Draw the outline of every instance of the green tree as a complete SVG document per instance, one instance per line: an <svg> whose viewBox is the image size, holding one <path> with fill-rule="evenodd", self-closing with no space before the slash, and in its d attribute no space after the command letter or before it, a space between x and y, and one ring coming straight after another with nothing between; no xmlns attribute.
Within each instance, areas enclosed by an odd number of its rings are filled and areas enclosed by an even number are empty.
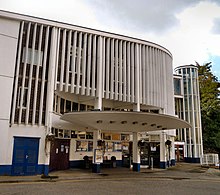
<svg viewBox="0 0 220 195"><path fill-rule="evenodd" d="M203 133L203 139L204 151L207 152L220 152L220 102L219 95L220 97L219 83L217 77L212 74L211 69L211 62L200 65L196 62L196 64L198 68L199 80L200 92L201 114L202 125Z"/></svg>

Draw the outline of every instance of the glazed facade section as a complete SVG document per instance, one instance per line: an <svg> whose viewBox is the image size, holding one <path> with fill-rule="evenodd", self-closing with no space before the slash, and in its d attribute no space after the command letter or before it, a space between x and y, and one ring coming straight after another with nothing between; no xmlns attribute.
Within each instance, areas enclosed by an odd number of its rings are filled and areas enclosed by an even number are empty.
<svg viewBox="0 0 220 195"><path fill-rule="evenodd" d="M181 118L189 122L193 127L189 129L179 129L177 133L177 137L178 141L185 141L185 152L184 156L186 161L195 162L199 162L203 154L202 135L201 119L200 104L199 89L198 74L198 70L196 66L192 65L188 65L186 66L180 66L175 69L176 74L180 76L180 79L176 79L179 84L179 90L176 87L176 96L175 100L176 106L176 114ZM182 90L183 98L178 97L178 91Z"/></svg>

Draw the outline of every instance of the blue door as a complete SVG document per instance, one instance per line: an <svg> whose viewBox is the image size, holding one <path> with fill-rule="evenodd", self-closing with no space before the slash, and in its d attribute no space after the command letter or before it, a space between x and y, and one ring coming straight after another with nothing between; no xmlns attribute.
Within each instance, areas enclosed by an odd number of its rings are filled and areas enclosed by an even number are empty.
<svg viewBox="0 0 220 195"><path fill-rule="evenodd" d="M38 162L39 141L39 139L37 138L29 138L19 137L15 137L14 140L13 160L12 161L12 175L33 175L37 174Z"/></svg>

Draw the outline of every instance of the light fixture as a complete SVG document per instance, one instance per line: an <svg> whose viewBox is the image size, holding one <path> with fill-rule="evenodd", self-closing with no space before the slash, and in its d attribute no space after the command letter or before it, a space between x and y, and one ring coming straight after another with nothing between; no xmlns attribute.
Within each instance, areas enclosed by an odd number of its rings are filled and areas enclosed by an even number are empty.
<svg viewBox="0 0 220 195"><path fill-rule="evenodd" d="M162 128L162 126L160 125L158 125L157 128Z"/></svg>
<svg viewBox="0 0 220 195"><path fill-rule="evenodd" d="M121 121L121 124L126 124L128 122L126 121Z"/></svg>
<svg viewBox="0 0 220 195"><path fill-rule="evenodd" d="M116 122L114 121L110 121L111 124Z"/></svg>
<svg viewBox="0 0 220 195"><path fill-rule="evenodd" d="M146 123L142 123L143 126L146 126L148 124Z"/></svg>
<svg viewBox="0 0 220 195"><path fill-rule="evenodd" d="M98 120L97 123L102 123L102 120Z"/></svg>
<svg viewBox="0 0 220 195"><path fill-rule="evenodd" d="M136 121L132 122L132 124L139 124L137 123L139 122Z"/></svg>
<svg viewBox="0 0 220 195"><path fill-rule="evenodd" d="M151 124L152 127L156 126L156 124Z"/></svg>

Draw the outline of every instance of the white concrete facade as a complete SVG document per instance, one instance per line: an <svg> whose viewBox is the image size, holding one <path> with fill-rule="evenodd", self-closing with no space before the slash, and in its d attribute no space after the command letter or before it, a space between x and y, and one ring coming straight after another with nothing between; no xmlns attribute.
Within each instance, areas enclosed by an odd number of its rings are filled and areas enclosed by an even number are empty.
<svg viewBox="0 0 220 195"><path fill-rule="evenodd" d="M47 172L49 164L49 145L45 141L46 136L58 129L70 132L75 130L72 124L59 119L65 112L80 111L85 111L93 109L103 110L111 110L152 112L174 116L174 105L172 59L171 53L163 47L154 43L129 37L109 33L32 17L0 11L0 59L0 88L3 92L0 97L1 104L0 121L0 129L3 133L0 139L0 166L7 165L7 172L4 167L0 168L0 174L10 173L13 160L14 141L15 137L39 138L39 146L38 165L42 167L36 172ZM164 143L166 139L174 140L175 130L151 132L152 137L159 136L157 140L160 144L160 162L166 167L167 159L167 149ZM82 155L76 152L75 140L70 138L70 161L82 160ZM122 158L119 152L114 154L118 159ZM117 133L126 133L126 128ZM174 154L172 154L170 159L174 161ZM100 130L104 133L111 133L104 130ZM139 164L139 159L134 160ZM87 129L88 133L93 129Z"/></svg>

